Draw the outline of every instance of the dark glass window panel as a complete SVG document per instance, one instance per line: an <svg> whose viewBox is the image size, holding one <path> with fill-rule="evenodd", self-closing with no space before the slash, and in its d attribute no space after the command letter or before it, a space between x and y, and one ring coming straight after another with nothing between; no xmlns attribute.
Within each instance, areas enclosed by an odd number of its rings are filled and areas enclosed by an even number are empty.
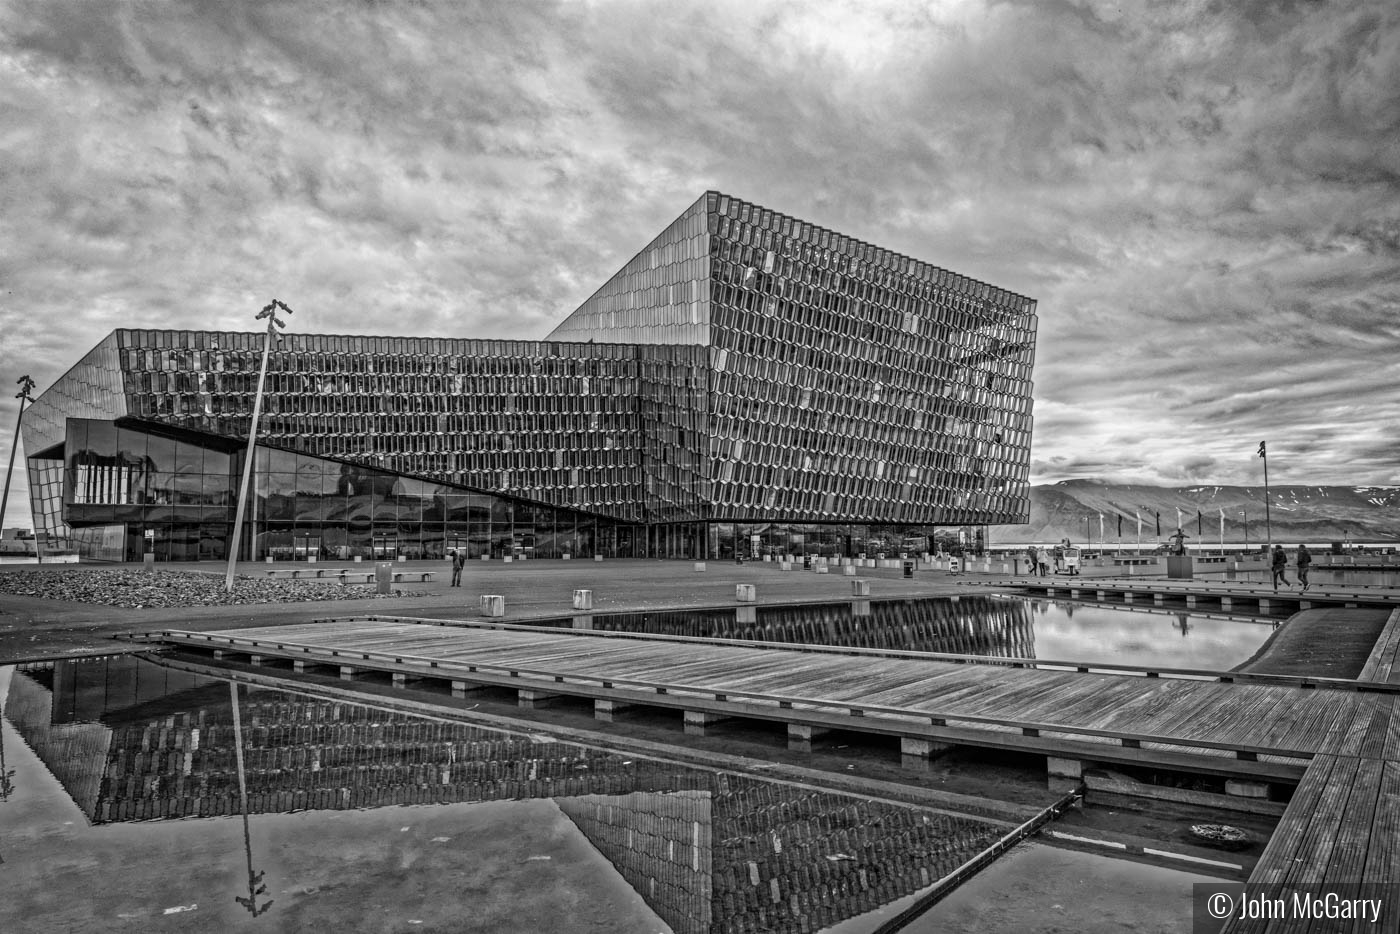
<svg viewBox="0 0 1400 934"><path fill-rule="evenodd" d="M93 454L105 457L114 457L119 453L117 428L110 422L91 420L88 423L84 450Z"/></svg>

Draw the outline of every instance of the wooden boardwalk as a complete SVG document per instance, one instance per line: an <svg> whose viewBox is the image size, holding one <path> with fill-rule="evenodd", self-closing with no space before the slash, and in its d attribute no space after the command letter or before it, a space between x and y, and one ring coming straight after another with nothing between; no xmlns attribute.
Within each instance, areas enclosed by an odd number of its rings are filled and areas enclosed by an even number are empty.
<svg viewBox="0 0 1400 934"><path fill-rule="evenodd" d="M418 678L450 683L454 697L479 688L511 688L526 707L559 693L592 700L603 720L630 704L683 710L688 732L699 732L716 719L735 716L782 722L797 749L821 729L836 728L897 736L907 754L926 754L944 744L976 745L1046 755L1052 777L1057 763L1122 763L1209 774L1239 781L1296 784L1291 800L1249 880L1253 883L1351 885L1400 879L1400 691L1381 682L1400 654L1400 615L1396 611L1378 641L1363 690L1343 690L1303 679L1273 683L1179 677L1092 670L1053 670L911 652L774 644L716 644L704 639L423 620L364 618L203 633L167 629L134 638L267 664L338 669L343 679L379 672L401 685ZM1233 921L1223 928L1232 934L1319 930L1287 921ZM1388 906L1383 930L1400 930L1399 903Z"/></svg>
<svg viewBox="0 0 1400 934"><path fill-rule="evenodd" d="M1395 885L1400 878L1400 716L1400 697L1379 697L1367 717L1353 722L1345 739L1331 733L1311 763L1248 882L1282 887L1326 884L1331 891L1345 891L1358 885ZM1400 645L1400 612L1392 612L1362 675L1380 681L1392 673ZM1232 921L1221 930L1234 934L1269 934L1339 930L1321 921L1267 920ZM1373 927L1358 925L1354 930L1400 931L1400 899L1386 899L1381 922Z"/></svg>
<svg viewBox="0 0 1400 934"><path fill-rule="evenodd" d="M275 659L298 666L332 666L348 678L371 670L389 674L397 684L422 677L451 683L457 693L483 686L514 688L526 705L560 693L594 700L601 715L633 703L681 709L692 731L721 716L740 716L786 723L794 740L810 739L812 729L837 728L899 736L907 752L927 752L930 744L960 744L1019 750L1063 759L1161 766L1229 777L1291 783L1300 779L1309 760L1325 748L1353 753L1365 737L1354 730L1388 694L1308 689L1298 684L1248 683L963 663L904 653L764 645L716 645L700 640L522 627L355 619L202 633L168 630L143 636L151 641L247 657L263 665Z"/></svg>

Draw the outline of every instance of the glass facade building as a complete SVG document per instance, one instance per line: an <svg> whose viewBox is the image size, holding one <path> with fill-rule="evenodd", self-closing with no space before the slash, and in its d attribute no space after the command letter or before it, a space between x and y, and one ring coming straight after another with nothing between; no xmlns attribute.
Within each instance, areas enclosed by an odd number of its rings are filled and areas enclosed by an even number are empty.
<svg viewBox="0 0 1400 934"><path fill-rule="evenodd" d="M857 553L924 549L934 527L1019 523L1027 519L1035 302L718 192L707 192L542 341L287 334L271 349L243 557L439 557L453 547L472 555L717 557L764 552ZM36 528L49 548L70 547L92 557L133 560L149 548L162 560L226 556L265 336L248 333L121 329L108 336L30 406L22 421Z"/></svg>

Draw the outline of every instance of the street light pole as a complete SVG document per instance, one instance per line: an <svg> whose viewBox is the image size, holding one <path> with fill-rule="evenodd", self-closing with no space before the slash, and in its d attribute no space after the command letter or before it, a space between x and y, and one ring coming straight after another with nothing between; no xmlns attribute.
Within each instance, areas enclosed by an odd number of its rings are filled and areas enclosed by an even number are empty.
<svg viewBox="0 0 1400 934"><path fill-rule="evenodd" d="M7 506L15 456L20 440L20 431L24 409L26 401L32 401L30 393L36 384L27 373L16 382L21 388L15 397L19 399L19 414L16 424L14 439L10 453L8 467L3 494L0 498L0 525L3 525L4 517ZM37 529L36 531L36 548L37 546Z"/></svg>
<svg viewBox="0 0 1400 934"><path fill-rule="evenodd" d="M1272 541L1270 511L1270 498L1267 463L1266 441L1261 441L1259 445L1258 455L1264 462L1263 470L1264 474L1266 521L1266 532L1267 546L1272 549Z"/></svg>
<svg viewBox="0 0 1400 934"><path fill-rule="evenodd" d="M273 341L277 336L275 328L285 328L285 323L276 317L276 311L280 309L290 315L293 309L274 299L258 313L255 320L268 319L253 412L249 430L244 469L241 480L235 520L228 544L228 560L225 585L226 592L232 592L235 572L235 566L241 541L241 531L250 481L253 472L255 447L270 349Z"/></svg>

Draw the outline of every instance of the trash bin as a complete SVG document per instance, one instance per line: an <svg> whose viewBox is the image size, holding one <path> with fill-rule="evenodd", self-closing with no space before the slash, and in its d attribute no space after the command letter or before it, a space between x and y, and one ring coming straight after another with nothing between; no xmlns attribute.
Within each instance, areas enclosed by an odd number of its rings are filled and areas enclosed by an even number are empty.
<svg viewBox="0 0 1400 934"><path fill-rule="evenodd" d="M393 564L389 562L380 562L376 564L375 571L376 594L390 594L392 591L393 573Z"/></svg>
<svg viewBox="0 0 1400 934"><path fill-rule="evenodd" d="M903 563L903 577L907 579L912 579L914 576L915 562L911 560L905 560Z"/></svg>
<svg viewBox="0 0 1400 934"><path fill-rule="evenodd" d="M803 557L803 566L804 570L810 570L812 566L812 556L809 554L805 554Z"/></svg>

